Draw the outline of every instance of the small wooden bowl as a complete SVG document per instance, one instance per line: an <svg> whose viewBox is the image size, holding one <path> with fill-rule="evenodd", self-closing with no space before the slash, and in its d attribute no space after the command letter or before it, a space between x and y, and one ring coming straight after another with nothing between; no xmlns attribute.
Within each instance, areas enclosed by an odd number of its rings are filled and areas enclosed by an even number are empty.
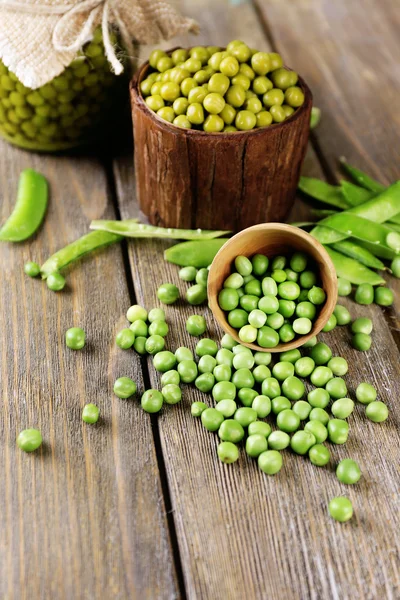
<svg viewBox="0 0 400 600"><path fill-rule="evenodd" d="M270 352L281 352L297 348L319 333L327 322L335 307L337 300L337 277L333 263L324 248L317 240L301 229L289 225L278 223L265 223L248 228L237 234L224 244L215 257L209 272L208 283L208 297L210 307L217 321L223 330L231 335L237 342L250 348L255 351ZM231 272L232 265L236 257L240 255L250 257L257 253L264 254L270 257L280 254L286 254L296 250L304 252L311 256L319 267L322 286L326 293L326 300L309 334L297 338L288 343L281 343L273 348L263 348L253 343L244 343L239 339L238 331L230 326L227 320L225 312L218 306L218 295L223 286L224 281Z"/></svg>
<svg viewBox="0 0 400 600"><path fill-rule="evenodd" d="M176 228L240 230L253 225L270 221L284 221L292 208L308 141L312 100L312 94L304 80L300 76L298 83L305 95L305 102L285 122L273 124L267 127L229 133L209 133L201 130L180 128L164 120L148 108L140 91L140 84L149 72L150 67L147 61L137 71L131 83L130 92L134 130L136 191L141 211L153 225Z"/></svg>

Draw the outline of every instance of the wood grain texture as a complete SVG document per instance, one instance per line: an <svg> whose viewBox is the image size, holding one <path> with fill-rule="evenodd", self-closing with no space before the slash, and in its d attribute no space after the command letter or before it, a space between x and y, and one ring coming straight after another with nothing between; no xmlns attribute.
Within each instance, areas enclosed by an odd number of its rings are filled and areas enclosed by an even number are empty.
<svg viewBox="0 0 400 600"><path fill-rule="evenodd" d="M305 102L288 120L268 127L245 132L212 134L197 130L178 128L161 119L147 107L140 92L139 85L148 74L149 66L146 62L139 70L131 84L132 112L135 146L144 150L135 153L135 168L139 206L152 224L166 227L185 228L221 229L237 231L261 222L282 221L286 219L293 205L308 140L312 100L311 91L300 78L299 85L304 90Z"/></svg>
<svg viewBox="0 0 400 600"><path fill-rule="evenodd" d="M373 383L390 409L390 418L384 425L376 425L366 420L364 407L358 406L350 419L351 435L345 447L329 445L333 457L328 468L318 469L302 458L285 451L283 471L274 478L265 477L242 451L239 463L232 466L221 465L216 456L217 437L203 429L200 423L190 416L189 403L205 397L191 387L185 387L183 405L162 412L158 421L168 477L187 593L189 598L312 599L397 598L400 590L399 559L399 477L398 466L400 458L398 397L400 372L397 350L382 312L376 307L359 307L349 299L341 299L354 316L371 316L374 321L374 345L368 353L362 354L351 348L348 328L340 328L319 337L333 348L334 354L343 356L349 361L350 371L346 379L351 397L358 383L365 380ZM268 44L256 14L249 3L232 4L226 1L201 0L194 5L188 1L178 3L182 9L200 21L202 32L197 42L226 44L230 39L239 38L258 48L268 49ZM161 254L167 243L139 241L129 244L132 271L139 299L149 307L156 303L156 289L163 281L177 283L183 296L187 285L178 280L176 268L161 261ZM308 22L299 27L286 28L284 60L308 78L300 50L304 48L304 30L311 36L324 36L320 30L310 31ZM195 311L183 301L167 309L168 319L173 326L166 342L172 350L183 343L193 349L196 341L185 333L185 319ZM123 160L115 165L122 217L134 217L137 209L131 195L134 188L133 173ZM351 497L355 510L354 520L344 525L334 522L327 514L327 504L331 498L341 494ZM364 476L357 486L345 486L336 479L334 469L339 459L349 456L359 462ZM305 175L320 176L321 170L311 149L305 163ZM285 3L262 1L260 5L270 15L269 5L287 16L290 12ZM220 335L208 310L196 308L195 312L206 315L211 337ZM320 14L324 5L315 1L299 3ZM317 99L325 92L322 81L311 80ZM327 145L336 133L333 124L324 133ZM159 378L150 366L151 381L156 385ZM308 66L317 62L314 54L307 59ZM181 45L191 45L194 41L184 38ZM296 53L289 53L290 46L295 43ZM273 20L269 25L274 29L280 25ZM296 210L291 217L301 218ZM298 40L291 39L299 31Z"/></svg>
<svg viewBox="0 0 400 600"><path fill-rule="evenodd" d="M51 190L49 210L43 227L35 238L24 244L0 244L0 351L1 359L0 382L2 409L0 413L0 462L2 474L0 489L0 597L5 600L80 599L175 598L178 594L150 420L135 400L120 400L111 393L115 378L124 375L132 377L143 391L140 362L135 354L117 349L114 341L116 332L126 324L125 313L130 304L120 247L115 246L84 261L68 273L66 290L57 294L48 290L44 282L30 279L23 274L23 264L28 260L44 261L52 252L86 232L91 219L114 214L107 201L105 174L99 162L83 157L54 158L35 156L0 143L1 204L0 217L4 221L14 205L19 172L29 166L41 171L49 179ZM18 432L29 427L39 427L45 441L41 450L31 455L21 452L14 443ZM64 333L71 326L82 326L88 336L85 350L75 352L65 348ZM81 418L82 407L90 401L100 406L101 418L97 425L86 425Z"/></svg>

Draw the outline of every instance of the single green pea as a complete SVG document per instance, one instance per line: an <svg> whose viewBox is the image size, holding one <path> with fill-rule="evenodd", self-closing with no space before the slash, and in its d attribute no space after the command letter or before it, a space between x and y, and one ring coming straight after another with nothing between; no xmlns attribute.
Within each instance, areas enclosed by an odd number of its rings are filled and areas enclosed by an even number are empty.
<svg viewBox="0 0 400 600"><path fill-rule="evenodd" d="M172 352L168 351L162 351L155 354L153 361L154 366L156 370L163 373L172 369L175 367L177 361L175 356Z"/></svg>
<svg viewBox="0 0 400 600"><path fill-rule="evenodd" d="M255 352L254 355L254 360L256 365L263 365L268 366L271 362L272 358L272 354L267 352Z"/></svg>
<svg viewBox="0 0 400 600"><path fill-rule="evenodd" d="M278 298L274 295L270 294L267 294L260 298L258 304L258 308L267 315L271 315L277 313L279 310L279 302Z"/></svg>
<svg viewBox="0 0 400 600"><path fill-rule="evenodd" d="M234 262L235 267L237 272L244 277L251 274L253 269L252 263L251 262L247 257L243 256L237 256Z"/></svg>
<svg viewBox="0 0 400 600"><path fill-rule="evenodd" d="M287 260L286 256L282 255L277 255L272 259L271 264L271 271L280 270L284 270L287 264Z"/></svg>
<svg viewBox="0 0 400 600"><path fill-rule="evenodd" d="M222 422L220 426L218 431L218 435L222 441L229 441L233 443L237 443L241 441L244 437L245 433L243 427L237 420L233 419L227 419Z"/></svg>
<svg viewBox="0 0 400 600"><path fill-rule="evenodd" d="M228 321L230 325L236 329L239 329L248 323L248 315L246 311L241 309L234 309L229 312L228 317Z"/></svg>
<svg viewBox="0 0 400 600"><path fill-rule="evenodd" d="M328 431L328 437L331 442L335 444L342 444L346 443L348 437L349 427L347 421L340 419L335 418L328 421L327 425Z"/></svg>
<svg viewBox="0 0 400 600"><path fill-rule="evenodd" d="M268 437L268 444L270 449L277 450L282 450L288 447L290 443L290 436L286 432L282 431L273 431Z"/></svg>
<svg viewBox="0 0 400 600"><path fill-rule="evenodd" d="M232 375L232 371L230 366L226 365L217 365L214 369L213 374L217 382L222 381L230 381Z"/></svg>
<svg viewBox="0 0 400 600"><path fill-rule="evenodd" d="M66 284L65 278L59 273L52 273L47 276L46 282L48 289L52 290L53 291L61 291L65 286L65 282Z"/></svg>
<svg viewBox="0 0 400 600"><path fill-rule="evenodd" d="M180 96L180 86L176 82L170 81L162 84L160 91L160 94L164 101L173 102Z"/></svg>
<svg viewBox="0 0 400 600"><path fill-rule="evenodd" d="M352 324L351 326L351 330L354 334L359 333L367 334L368 335L372 332L373 326L371 319L364 317L360 317L356 319L355 319Z"/></svg>
<svg viewBox="0 0 400 600"><path fill-rule="evenodd" d="M356 290L354 298L357 303L364 305L368 305L372 303L374 299L374 290L372 285L368 283L363 283L358 286Z"/></svg>
<svg viewBox="0 0 400 600"><path fill-rule="evenodd" d="M308 341L303 344L302 343L302 348L312 348L318 343L317 338L316 336L312 336Z"/></svg>
<svg viewBox="0 0 400 600"><path fill-rule="evenodd" d="M210 53L207 48L206 48L202 46L198 46L191 48L189 52L190 57L194 58L198 60L203 64L206 64L208 60L210 57Z"/></svg>
<svg viewBox="0 0 400 600"><path fill-rule="evenodd" d="M258 333L258 329L257 328L252 326L253 325L244 325L239 331L239 337L242 342L247 343L254 343L257 338Z"/></svg>
<svg viewBox="0 0 400 600"><path fill-rule="evenodd" d="M166 403L171 405L176 404L180 401L182 397L182 393L180 387L174 384L168 384L163 387L161 391L163 398Z"/></svg>
<svg viewBox="0 0 400 600"><path fill-rule="evenodd" d="M278 345L280 340L279 334L272 328L267 326L264 326L258 329L257 338L257 344L263 348L272 348Z"/></svg>
<svg viewBox="0 0 400 600"><path fill-rule="evenodd" d="M168 333L169 329L168 324L164 321L166 320L155 320L149 325L148 330L148 334L149 332L150 336L155 335L165 337Z"/></svg>
<svg viewBox="0 0 400 600"><path fill-rule="evenodd" d="M295 335L293 328L289 323L286 323L280 328L279 333L279 337L281 342L283 343L287 343L294 339Z"/></svg>
<svg viewBox="0 0 400 600"><path fill-rule="evenodd" d="M146 353L145 346L146 340L147 338L143 336L135 336L135 339L133 347L136 352L141 355L145 355Z"/></svg>
<svg viewBox="0 0 400 600"><path fill-rule="evenodd" d="M351 282L343 278L339 277L338 278L338 295L341 296L347 296L351 293L352 287Z"/></svg>
<svg viewBox="0 0 400 600"><path fill-rule="evenodd" d="M193 354L192 352L189 348L182 346L175 351L175 356L177 360L178 364L179 363L186 360L193 361Z"/></svg>
<svg viewBox="0 0 400 600"><path fill-rule="evenodd" d="M375 303L381 306L391 306L394 301L394 295L391 289L381 286L376 288L375 287L374 298Z"/></svg>
<svg viewBox="0 0 400 600"><path fill-rule="evenodd" d="M287 361L282 361L275 364L272 370L272 375L279 381L283 381L289 377L294 376L294 366L291 362Z"/></svg>
<svg viewBox="0 0 400 600"><path fill-rule="evenodd" d="M333 374L331 370L327 367L323 366L317 366L314 370L310 377L310 380L313 385L317 387L325 387L329 380L333 378Z"/></svg>
<svg viewBox="0 0 400 600"><path fill-rule="evenodd" d="M135 334L129 328L125 328L118 332L118 333L116 337L116 345L122 349L128 349L132 347L135 340Z"/></svg>
<svg viewBox="0 0 400 600"><path fill-rule="evenodd" d="M276 281L271 277L267 276L262 279L262 291L265 297L266 296L272 296L276 297L278 293L278 289ZM276 307L272 312L276 312Z"/></svg>
<svg viewBox="0 0 400 600"><path fill-rule="evenodd" d="M312 322L309 318L303 317L302 318L298 318L294 320L292 326L294 331L299 335L305 335L309 333L311 331L312 327Z"/></svg>
<svg viewBox="0 0 400 600"><path fill-rule="evenodd" d="M342 378L338 377L334 377L329 380L326 384L325 388L328 393L332 399L337 399L344 398L347 393L347 387L345 382Z"/></svg>
<svg viewBox="0 0 400 600"><path fill-rule="evenodd" d="M250 59L251 55L251 51L249 47L245 44L244 43L233 47L230 51L233 56L237 59L239 63L245 63Z"/></svg>
<svg viewBox="0 0 400 600"><path fill-rule="evenodd" d="M220 72L230 78L234 77L239 71L239 63L237 59L233 56L228 56L223 58L219 66Z"/></svg>
<svg viewBox="0 0 400 600"><path fill-rule="evenodd" d="M327 364L328 368L330 368L334 376L338 376L341 377L347 373L348 371L348 364L346 360L344 358L340 357L332 357Z"/></svg>
<svg viewBox="0 0 400 600"><path fill-rule="evenodd" d="M259 309L255 309L250 312L248 319L250 325L258 329L264 325L265 325L267 318L266 314L261 310Z"/></svg>
<svg viewBox="0 0 400 600"><path fill-rule="evenodd" d="M293 412L298 416L300 420L306 420L308 417L311 411L311 405L307 402L303 400L298 400L300 401L295 402L292 408Z"/></svg>
<svg viewBox="0 0 400 600"><path fill-rule="evenodd" d="M270 71L271 67L271 62L269 54L265 52L257 52L251 56L251 66L254 72L258 75L264 76Z"/></svg>
<svg viewBox="0 0 400 600"><path fill-rule="evenodd" d="M279 383L278 380L272 377L269 377L262 382L262 395L264 395L272 399L281 395L281 388Z"/></svg>
<svg viewBox="0 0 400 600"><path fill-rule="evenodd" d="M245 294L239 298L239 303L241 307L242 308L249 313L257 308L259 301L259 297L257 296L252 295L248 294Z"/></svg>
<svg viewBox="0 0 400 600"><path fill-rule="evenodd" d="M351 317L350 313L347 308L337 303L333 313L335 316L337 321L337 325L341 326L349 324L351 321Z"/></svg>
<svg viewBox="0 0 400 600"><path fill-rule="evenodd" d="M269 53L270 63L270 70L273 71L282 67L283 65L283 60L280 54L274 52L270 52L272 53Z"/></svg>
<svg viewBox="0 0 400 600"><path fill-rule="evenodd" d="M261 395L257 395L253 400L251 406L257 413L258 418L264 418L270 414L271 410L271 400L267 396Z"/></svg>
<svg viewBox="0 0 400 600"><path fill-rule="evenodd" d="M199 357L203 357L206 355L210 355L214 358L218 351L218 345L212 340L208 338L203 338L197 343L195 352ZM214 365L213 369L216 366ZM215 363L216 365L216 360Z"/></svg>
<svg viewBox="0 0 400 600"><path fill-rule="evenodd" d="M87 423L92 424L96 423L98 421L99 417L99 408L95 405L91 403L84 405L84 407L82 413L82 420Z"/></svg>
<svg viewBox="0 0 400 600"><path fill-rule="evenodd" d="M263 107L261 101L256 97L252 97L248 99L247 99L244 105L244 109L249 111L255 114L256 115L262 111ZM256 125L257 123L257 117L256 119Z"/></svg>
<svg viewBox="0 0 400 600"><path fill-rule="evenodd" d="M265 76L258 76L256 77L255 77L252 83L252 88L255 93L262 96L266 93L273 88L273 84L270 79Z"/></svg>
<svg viewBox="0 0 400 600"><path fill-rule="evenodd" d="M221 340L221 347L229 350L233 350L234 347L238 345L238 344L234 338L229 334L224 334L224 335Z"/></svg>
<svg viewBox="0 0 400 600"><path fill-rule="evenodd" d="M292 281L297 283L299 279L299 273L298 273L294 271L289 268L286 268L284 269L287 277L287 281Z"/></svg>
<svg viewBox="0 0 400 600"><path fill-rule="evenodd" d="M329 420L329 414L322 408L317 407L312 409L309 416L309 420L312 421L318 421L322 423L322 424L326 426L328 424Z"/></svg>
<svg viewBox="0 0 400 600"><path fill-rule="evenodd" d="M172 52L171 57L172 60L175 65L182 62L186 61L188 57L188 53L186 49L179 48Z"/></svg>
<svg viewBox="0 0 400 600"><path fill-rule="evenodd" d="M236 370L243 369L251 369L254 365L254 358L252 352L241 352L234 355L232 362L233 366Z"/></svg>
<svg viewBox="0 0 400 600"><path fill-rule="evenodd" d="M388 408L383 402L379 401L373 401L367 405L366 410L366 415L368 419L376 423L380 423L384 421L388 418Z"/></svg>
<svg viewBox="0 0 400 600"><path fill-rule="evenodd" d="M206 118L203 125L203 129L204 131L213 133L220 132L224 129L224 122L222 118L218 115L214 114L209 114Z"/></svg>
<svg viewBox="0 0 400 600"><path fill-rule="evenodd" d="M304 102L305 97L303 92L300 87L294 86L286 89L285 94L285 100L286 104L293 108L297 108L301 106Z"/></svg>
<svg viewBox="0 0 400 600"><path fill-rule="evenodd" d="M207 373L203 373L198 376L195 380L195 385L198 389L204 393L206 393L210 392L213 388L215 384L215 378L213 374L208 372Z"/></svg>
<svg viewBox="0 0 400 600"><path fill-rule="evenodd" d="M260 421L254 421L248 425L248 435L261 435L266 438L268 438L271 433L271 427L268 423Z"/></svg>
<svg viewBox="0 0 400 600"><path fill-rule="evenodd" d="M353 514L353 507L351 502L348 498L344 497L337 497L332 499L329 503L328 508L330 516L335 520L339 522L346 522L352 518Z"/></svg>
<svg viewBox="0 0 400 600"><path fill-rule="evenodd" d="M269 475L274 475L279 472L282 467L282 457L280 453L276 450L267 450L259 455L258 460L258 465L261 470L265 473Z"/></svg>
<svg viewBox="0 0 400 600"><path fill-rule="evenodd" d="M183 96L188 98L189 94L191 90L198 87L198 83L194 78L190 77L188 77L182 81L181 85L180 85Z"/></svg>
<svg viewBox="0 0 400 600"><path fill-rule="evenodd" d="M305 388L303 382L295 376L288 376L284 381L282 385L282 391L285 396L290 400L295 401L300 399L304 396Z"/></svg>
<svg viewBox="0 0 400 600"><path fill-rule="evenodd" d="M125 399L129 398L136 393L137 387L135 382L131 379L127 377L121 377L116 379L113 389L115 395L120 398Z"/></svg>
<svg viewBox="0 0 400 600"><path fill-rule="evenodd" d="M204 108L211 114L219 114L223 109L225 105L225 101L222 95L214 92L211 92L204 97L203 104ZM190 100L190 94L189 96L189 102Z"/></svg>
<svg viewBox="0 0 400 600"><path fill-rule="evenodd" d="M367 351L371 348L372 340L370 336L366 334L362 333L357 333L353 335L352 340L352 344L355 349L359 351Z"/></svg>
<svg viewBox="0 0 400 600"><path fill-rule="evenodd" d="M149 311L148 316L148 321L151 323L156 322L165 321L166 319L164 310L160 308L154 308Z"/></svg>
<svg viewBox="0 0 400 600"><path fill-rule="evenodd" d="M329 462L330 458L330 453L328 449L322 444L316 444L310 448L308 453L311 463L317 466L325 466Z"/></svg>
<svg viewBox="0 0 400 600"><path fill-rule="evenodd" d="M224 421L224 417L221 412L218 411L214 408L206 408L201 414L201 420L203 425L207 430L212 432L217 431L223 422Z"/></svg>
<svg viewBox="0 0 400 600"><path fill-rule="evenodd" d="M354 460L348 459L343 459L338 465L336 471L336 475L339 481L343 482L342 483L351 485L357 483L361 477L361 471L358 464Z"/></svg>
<svg viewBox="0 0 400 600"><path fill-rule="evenodd" d="M85 345L85 341L86 335L83 329L78 327L74 327L67 330L65 336L65 341L67 347L74 350L78 350L82 349Z"/></svg>
<svg viewBox="0 0 400 600"><path fill-rule="evenodd" d="M225 98L226 102L231 106L235 108L239 108L243 105L246 100L246 93L243 87L239 85L231 85L226 93Z"/></svg>
<svg viewBox="0 0 400 600"><path fill-rule="evenodd" d="M187 59L183 64L183 68L184 68L193 74L200 70L202 66L202 62L200 60L190 57L192 58Z"/></svg>
<svg viewBox="0 0 400 600"><path fill-rule="evenodd" d="M278 312L285 318L290 318L295 313L296 305L294 301L280 299L279 301L279 305Z"/></svg>
<svg viewBox="0 0 400 600"><path fill-rule="evenodd" d="M279 429L286 432L286 433L290 433L295 431L299 428L300 424L300 419L298 415L294 411L290 409L286 409L282 411L277 415L277 425Z"/></svg>
<svg viewBox="0 0 400 600"><path fill-rule="evenodd" d="M192 305L197 306L203 303L207 300L207 288L200 284L196 284L190 287L189 287L186 293L186 299L188 303Z"/></svg>
<svg viewBox="0 0 400 600"><path fill-rule="evenodd" d="M212 390L212 395L215 401L218 402L224 399L228 399L235 400L237 390L235 384L232 382L223 381L215 384Z"/></svg>
<svg viewBox="0 0 400 600"><path fill-rule="evenodd" d="M186 322L186 329L190 335L195 336L199 336L204 334L206 330L206 322L204 317L199 315L191 315Z"/></svg>
<svg viewBox="0 0 400 600"><path fill-rule="evenodd" d="M344 397L337 400L333 403L331 407L331 411L334 416L339 419L346 419L353 412L354 406L354 402L349 398Z"/></svg>
<svg viewBox="0 0 400 600"><path fill-rule="evenodd" d="M229 126L230 124L231 126L234 121L236 116L236 109L232 106L231 105L226 103L219 115L223 120L225 124Z"/></svg>
<svg viewBox="0 0 400 600"><path fill-rule="evenodd" d="M359 402L363 404L368 404L376 400L377 396L377 392L375 388L371 384L363 382L365 383L360 383L356 389L356 397Z"/></svg>
<svg viewBox="0 0 400 600"><path fill-rule="evenodd" d="M293 364L295 364L297 360L301 359L301 352L297 349L292 349L294 350L285 351L281 353L280 352L279 358L281 362L289 362Z"/></svg>
<svg viewBox="0 0 400 600"><path fill-rule="evenodd" d="M153 389L148 389L150 390L145 391L141 398L141 405L144 411L152 414L160 411L163 405L164 400L162 393L158 391Z"/></svg>
<svg viewBox="0 0 400 600"><path fill-rule="evenodd" d="M179 277L184 281L191 282L195 280L198 270L194 267L190 266L186 266L179 270Z"/></svg>
<svg viewBox="0 0 400 600"><path fill-rule="evenodd" d="M26 262L24 266L24 273L30 277L37 277L40 273L40 267L37 263L33 262Z"/></svg>
<svg viewBox="0 0 400 600"><path fill-rule="evenodd" d="M179 362L177 369L180 376L181 382L186 383L193 383L196 379L198 374L198 370L197 365L192 359L186 359Z"/></svg>
<svg viewBox="0 0 400 600"><path fill-rule="evenodd" d="M174 303L179 297L179 291L177 287L173 284L166 283L160 286L157 291L157 296L161 302L168 305Z"/></svg>
<svg viewBox="0 0 400 600"><path fill-rule="evenodd" d="M253 376L255 380L256 384L257 383L263 384L261 383L267 378L271 376L271 372L269 368L267 366L263 365L259 365L254 368L253 372Z"/></svg>
<svg viewBox="0 0 400 600"><path fill-rule="evenodd" d="M218 297L218 301L219 305L222 310L229 311L234 310L238 306L239 302L239 295L236 289L226 287L222 289L219 293Z"/></svg>
<svg viewBox="0 0 400 600"><path fill-rule="evenodd" d="M301 430L295 432L290 441L290 445L293 451L298 454L303 455L307 454L310 448L316 444L316 439L313 434L306 430Z"/></svg>
<svg viewBox="0 0 400 600"><path fill-rule="evenodd" d="M217 403L216 410L217 410L227 419L228 419L233 416L237 409L236 401L227 399L228 400L221 400L221 401Z"/></svg>
<svg viewBox="0 0 400 600"><path fill-rule="evenodd" d="M324 365L330 360L332 356L332 352L329 346L321 342L319 342L314 345L310 351L310 356L314 361L317 366Z"/></svg>
<svg viewBox="0 0 400 600"><path fill-rule="evenodd" d="M330 396L327 390L322 388L318 388L311 390L308 394L307 399L310 406L318 408L326 408L330 401Z"/></svg>
<svg viewBox="0 0 400 600"><path fill-rule="evenodd" d="M274 281L279 284L285 282L287 278L286 272L282 269L276 269L272 271L271 276ZM279 291L279 287L278 285L278 289ZM283 298L286 299L288 298Z"/></svg>
<svg viewBox="0 0 400 600"><path fill-rule="evenodd" d="M275 123L279 123L283 122L286 118L286 114L285 111L282 106L278 105L274 105L272 106L271 106L269 111Z"/></svg>
<svg viewBox="0 0 400 600"><path fill-rule="evenodd" d="M317 286L313 286L308 292L307 296L309 301L314 304L316 305L320 305L324 303L326 298L326 294L324 290L321 288Z"/></svg>
<svg viewBox="0 0 400 600"><path fill-rule="evenodd" d="M179 127L182 127L187 129L191 129L191 124L187 117L183 115L179 115L174 119L173 124Z"/></svg>
<svg viewBox="0 0 400 600"><path fill-rule="evenodd" d="M246 407L252 407L252 404L254 400L258 393L255 389L245 387L241 387L238 391L238 397L241 402L242 405Z"/></svg>
<svg viewBox="0 0 400 600"><path fill-rule="evenodd" d="M191 124L199 125L204 122L204 112L202 104L198 102L193 102L188 107L186 115ZM190 103L190 97L189 101ZM189 95L190 96L190 92Z"/></svg>
<svg viewBox="0 0 400 600"><path fill-rule="evenodd" d="M241 368L234 372L232 378L232 382L236 387L237 389L246 388L253 388L255 383L252 373L249 369L245 368Z"/></svg>
<svg viewBox="0 0 400 600"><path fill-rule="evenodd" d="M317 278L315 273L312 271L306 271L306 270L300 273L300 286L304 289L310 289L315 286L317 282Z"/></svg>
<svg viewBox="0 0 400 600"><path fill-rule="evenodd" d="M232 368L234 355L232 351L226 348L221 348L217 353L215 358L218 365L226 365Z"/></svg>
<svg viewBox="0 0 400 600"><path fill-rule="evenodd" d="M285 410L291 409L291 403L289 399L284 396L278 396L273 398L271 404L272 408L272 412L276 415Z"/></svg>
<svg viewBox="0 0 400 600"><path fill-rule="evenodd" d="M247 427L253 422L257 420L257 412L250 407L241 407L234 413L234 420L238 422L243 427Z"/></svg>
<svg viewBox="0 0 400 600"><path fill-rule="evenodd" d="M252 268L253 274L257 276L258 277L262 277L266 272L268 268L269 263L269 259L265 255L259 254L257 254L252 257Z"/></svg>
<svg viewBox="0 0 400 600"><path fill-rule="evenodd" d="M328 332L332 330L336 327L337 323L337 319L334 313L332 313L329 318L322 330L324 332Z"/></svg>
<svg viewBox="0 0 400 600"><path fill-rule="evenodd" d="M165 106L164 100L163 99L160 94L156 94L146 97L145 102L148 107L155 112L156 112Z"/></svg>
<svg viewBox="0 0 400 600"><path fill-rule="evenodd" d="M147 337L148 333L148 326L145 322L145 321L140 320L136 320L130 325L129 329L134 333L136 340L136 337Z"/></svg>
<svg viewBox="0 0 400 600"><path fill-rule="evenodd" d="M265 127L271 125L272 121L272 116L270 112L263 110L256 114L256 123L257 127Z"/></svg>
<svg viewBox="0 0 400 600"><path fill-rule="evenodd" d="M326 426L321 421L317 420L310 420L305 425L304 429L314 435L316 440L317 444L321 444L327 439L328 435L328 431Z"/></svg>
<svg viewBox="0 0 400 600"><path fill-rule="evenodd" d="M313 371L315 367L315 361L310 357L302 357L296 361L294 366L296 375L303 378L310 376Z"/></svg>
<svg viewBox="0 0 400 600"><path fill-rule="evenodd" d="M179 385L180 381L180 377L178 372L175 370L169 370L171 371L164 372L161 377L161 386L163 387L170 384Z"/></svg>
<svg viewBox="0 0 400 600"><path fill-rule="evenodd" d="M252 434L247 438L246 443L246 452L250 457L254 458L258 458L261 453L265 452L268 448L268 443L266 437L262 435L258 434Z"/></svg>
<svg viewBox="0 0 400 600"><path fill-rule="evenodd" d="M217 363L216 359L212 356L211 355L203 354L200 359L198 365L198 369L200 373L212 373Z"/></svg>
<svg viewBox="0 0 400 600"><path fill-rule="evenodd" d="M296 300L300 293L300 287L296 282L292 281L284 281L278 285L278 293L279 297L285 300ZM272 276L274 277L274 272Z"/></svg>
<svg viewBox="0 0 400 600"><path fill-rule="evenodd" d="M26 452L32 452L36 450L41 446L42 442L42 436L39 430L35 429L26 429L19 433L16 440L18 447L22 450Z"/></svg>
<svg viewBox="0 0 400 600"><path fill-rule="evenodd" d="M218 446L217 452L219 457L222 462L226 464L230 464L238 460L239 456L239 451L237 447L234 443L227 441L222 441Z"/></svg>
<svg viewBox="0 0 400 600"><path fill-rule="evenodd" d="M235 125L238 130L243 131L247 131L253 129L256 125L257 120L255 114L249 110L242 110L237 113L235 120Z"/></svg>

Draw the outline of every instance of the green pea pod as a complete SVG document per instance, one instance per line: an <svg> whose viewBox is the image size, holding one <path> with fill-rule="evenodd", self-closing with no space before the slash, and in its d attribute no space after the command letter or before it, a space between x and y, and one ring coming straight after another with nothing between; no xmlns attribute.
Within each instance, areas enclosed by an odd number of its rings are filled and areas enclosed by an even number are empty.
<svg viewBox="0 0 400 600"><path fill-rule="evenodd" d="M386 268L383 262L373 255L370 251L355 243L351 240L343 240L343 241L332 244L332 248L345 255L358 261L362 264L366 266L374 269L383 270Z"/></svg>
<svg viewBox="0 0 400 600"><path fill-rule="evenodd" d="M112 233L101 231L94 231L83 236L60 250L51 256L41 267L41 274L43 279L46 279L49 274L57 272L63 269L69 264L74 261L95 250L112 244L121 241L124 237Z"/></svg>
<svg viewBox="0 0 400 600"><path fill-rule="evenodd" d="M364 203L372 198L376 196L376 192L371 192L371 191L347 181L343 180L340 183L342 193L349 206L354 207Z"/></svg>
<svg viewBox="0 0 400 600"><path fill-rule="evenodd" d="M340 187L331 185L324 181L314 178L301 176L299 181L298 188L300 191L315 199L340 209L347 209L349 206L342 194Z"/></svg>
<svg viewBox="0 0 400 600"><path fill-rule="evenodd" d="M387 242L387 238L390 233L393 233L390 228L382 224L378 223L348 212L343 212L326 218L320 221L320 226L326 226L339 232L346 234L351 237L374 244L379 244L380 246L390 248Z"/></svg>
<svg viewBox="0 0 400 600"><path fill-rule="evenodd" d="M355 285L359 285L363 283L368 283L374 286L384 284L385 280L372 270L361 264L358 261L344 255L334 250L328 246L324 246L333 262L338 277L346 279Z"/></svg>
<svg viewBox="0 0 400 600"><path fill-rule="evenodd" d="M350 176L357 184L364 188L373 192L379 193L385 190L385 186L381 184L377 181L371 178L366 174L362 171L348 164L345 158L341 157L339 161L342 167Z"/></svg>
<svg viewBox="0 0 400 600"><path fill-rule="evenodd" d="M337 211L329 209L311 209L311 211L312 215L317 217L321 219L332 215L337 213Z"/></svg>
<svg viewBox="0 0 400 600"><path fill-rule="evenodd" d="M15 242L23 241L29 238L37 231L43 220L46 211L48 200L48 186L46 178L41 174L31 169L22 170L19 180L18 187L17 200L13 212L0 230L0 240L4 241Z"/></svg>
<svg viewBox="0 0 400 600"><path fill-rule="evenodd" d="M206 267L210 265L217 253L227 240L227 238L221 238L217 239L204 241L189 241L180 243L172 246L164 251L164 257L167 261L180 266L192 266L198 268Z"/></svg>
<svg viewBox="0 0 400 600"><path fill-rule="evenodd" d="M96 220L91 222L90 229L106 231L127 237L138 238L149 238L195 240L208 240L220 237L232 233L229 231L222 231L206 230L196 229L198 230L165 228L139 223L135 220L111 221L113 220Z"/></svg>
<svg viewBox="0 0 400 600"><path fill-rule="evenodd" d="M312 130L317 127L320 121L321 117L321 110L317 107L312 107L311 112L310 125L310 129Z"/></svg>

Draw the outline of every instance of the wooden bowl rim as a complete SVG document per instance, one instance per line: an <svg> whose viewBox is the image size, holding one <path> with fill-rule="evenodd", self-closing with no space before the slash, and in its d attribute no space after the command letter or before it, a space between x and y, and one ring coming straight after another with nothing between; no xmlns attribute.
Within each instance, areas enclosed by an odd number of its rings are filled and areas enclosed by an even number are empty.
<svg viewBox="0 0 400 600"><path fill-rule="evenodd" d="M274 352L282 352L298 348L320 332L326 324L335 307L337 300L337 278L335 269L332 261L322 244L308 233L299 228L287 224L279 223L263 223L245 229L239 232L227 241L218 252L213 261L210 268L208 282L208 295L209 305L215 318L220 326L225 332L230 334L237 342L255 351L276 353ZM294 238L301 238L315 247L319 256L320 260L325 266L329 275L330 285L330 291L325 290L327 295L326 301L321 311L320 315L325 314L318 324L314 324L312 329L309 334L297 338L287 343L281 343L273 348L263 348L253 343L245 343L239 339L237 330L231 327L226 319L225 312L219 307L218 300L218 289L213 290L214 280L218 278L214 273L213 268L229 246L239 238L249 236L255 231L260 230L267 231L279 231L287 233ZM257 250L251 253L255 254Z"/></svg>
<svg viewBox="0 0 400 600"><path fill-rule="evenodd" d="M249 131L223 132L206 132L201 130L191 129L187 129L171 124L160 117L147 106L141 93L139 86L143 78L150 66L147 60L135 73L130 83L131 99L132 103L135 102L138 107L145 112L164 129L169 132L182 134L190 137L203 136L217 136L221 137L221 133L223 133L222 139L241 136L255 136L265 134L272 129L277 129L289 126L297 120L312 104L313 97L310 89L302 77L298 75L298 82L304 93L305 99L303 105L296 110L291 116L281 123L277 123L264 127L253 129ZM165 51L167 54L171 54L174 50L181 48L178 46ZM290 70L289 67L284 67Z"/></svg>

